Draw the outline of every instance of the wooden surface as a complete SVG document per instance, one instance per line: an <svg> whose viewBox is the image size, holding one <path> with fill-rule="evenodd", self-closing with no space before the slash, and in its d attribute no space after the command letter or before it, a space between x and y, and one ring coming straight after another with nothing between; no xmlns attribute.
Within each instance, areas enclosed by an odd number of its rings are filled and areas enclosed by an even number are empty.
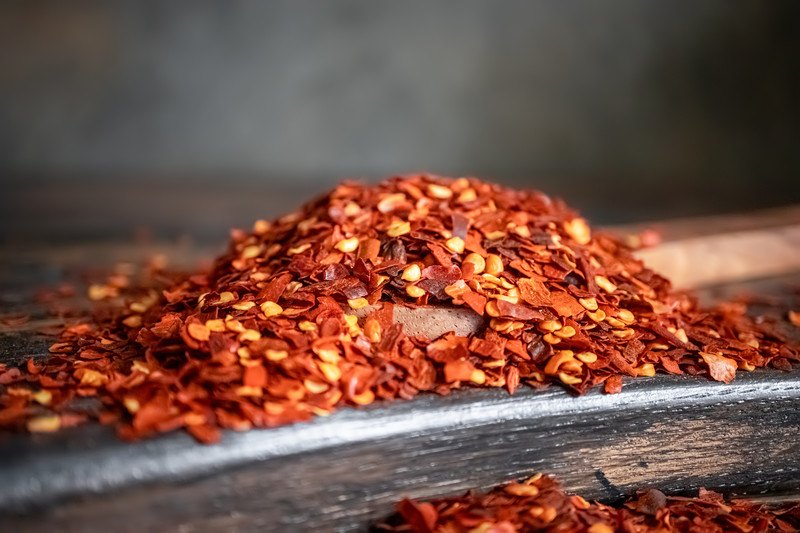
<svg viewBox="0 0 800 533"><path fill-rule="evenodd" d="M748 494L773 499L800 496L800 374L765 370L741 375L730 386L699 379L660 376L629 381L620 395L593 393L577 398L556 387L544 392L523 390L512 396L498 390L464 390L448 397L424 396L412 401L339 412L310 422L272 430L225 434L220 445L202 447L180 432L133 444L119 442L107 427L86 426L51 435L0 434L0 531L127 531L156 530L209 531L227 529L270 531L360 531L390 511L393 503L403 496L430 497L457 493L542 471L558 475L570 491L612 502L640 486L654 486L672 493L691 493L702 485L731 494ZM116 260L140 261L153 252L168 252L184 264L192 264L219 251L182 245L155 246L103 243L72 246L0 249L0 312L31 313L33 320L24 327L0 329L0 360L13 362L44 353L49 339L34 332L54 323L40 304L31 303L38 286L83 278L90 264L97 275ZM800 273L784 273L783 277L754 281L738 280L704 290L706 300L743 292L771 295L786 309L798 307L797 294L786 288L800 286ZM735 232L761 231L766 228L734 227Z"/></svg>
<svg viewBox="0 0 800 533"><path fill-rule="evenodd" d="M701 486L738 494L800 494L800 455L798 451L800 380L795 374L764 372L745 376L728 386L691 378L658 378L635 380L617 397L593 393L574 399L558 388L541 393L525 390L511 397L501 391L468 390L445 398L430 396L389 406L343 411L330 417L274 430L226 434L219 446L203 447L180 433L130 445L118 442L105 428L88 427L57 435L5 438L0 446L0 466L3 472L0 501L5 527L17 531L106 531L110 524L122 531L162 530L205 531L235 527L263 531L359 531L391 511L393 503L403 496L428 497L458 493L543 471L558 475L569 489L590 498L615 501L639 487L654 486L671 493L693 493Z"/></svg>

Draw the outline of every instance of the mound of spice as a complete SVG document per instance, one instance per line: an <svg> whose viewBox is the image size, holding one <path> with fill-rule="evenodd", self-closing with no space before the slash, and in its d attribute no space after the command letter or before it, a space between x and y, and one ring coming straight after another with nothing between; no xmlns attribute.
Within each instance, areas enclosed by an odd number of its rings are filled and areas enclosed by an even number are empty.
<svg viewBox="0 0 800 533"><path fill-rule="evenodd" d="M386 532L440 533L522 533L545 532L572 533L602 533L687 532L708 533L739 532L796 532L800 527L800 506L792 504L772 508L745 500L727 501L719 494L701 489L697 498L667 496L654 489L642 491L618 508L597 503L590 503L580 496L566 494L552 477L536 475L526 481L501 486L484 495L469 493L463 496L426 502L403 500L397 507L397 514L376 529Z"/></svg>
<svg viewBox="0 0 800 533"><path fill-rule="evenodd" d="M512 393L522 384L539 387L555 382L579 393L600 385L610 394L622 390L622 376L652 376L657 372L699 375L730 383L737 371L770 365L787 371L798 358L797 348L788 346L773 323L749 319L742 303L702 310L691 296L673 291L668 281L643 265L620 240L592 232L586 221L561 202L539 192L514 190L476 180L415 175L368 186L345 182L323 197L273 222L257 221L251 232L233 230L230 246L209 271L188 276L155 272L144 286L116 276L108 284L90 287L90 298L113 303L92 320L66 327L46 360L30 360L24 368L0 368L0 425L47 432L91 418L116 425L122 437L130 440L183 427L203 443L218 440L220 427L241 430L285 424L329 413L343 405L362 406L378 400L407 399L427 390L442 393L464 386L505 387ZM445 331L414 331L418 313L433 309L456 314ZM99 398L101 409L81 409L76 398Z"/></svg>

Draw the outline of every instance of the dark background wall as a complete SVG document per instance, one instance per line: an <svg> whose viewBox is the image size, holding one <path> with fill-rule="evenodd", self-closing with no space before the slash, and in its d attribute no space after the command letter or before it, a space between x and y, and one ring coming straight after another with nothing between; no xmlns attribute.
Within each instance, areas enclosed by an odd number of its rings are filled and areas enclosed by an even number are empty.
<svg viewBox="0 0 800 533"><path fill-rule="evenodd" d="M0 3L0 175L5 191L0 220L24 233L32 227L55 231L126 231L132 220L172 231L224 233L228 225L275 213L346 176L372 178L415 170L478 175L513 185L535 187L566 197L602 223L732 210L800 201L800 6L797 2L705 1L391 1L69 1L27 1ZM220 205L204 218L186 213L185 195L207 208L203 195L216 197ZM87 197L95 204L94 215L85 222ZM40 223L55 211L62 223Z"/></svg>

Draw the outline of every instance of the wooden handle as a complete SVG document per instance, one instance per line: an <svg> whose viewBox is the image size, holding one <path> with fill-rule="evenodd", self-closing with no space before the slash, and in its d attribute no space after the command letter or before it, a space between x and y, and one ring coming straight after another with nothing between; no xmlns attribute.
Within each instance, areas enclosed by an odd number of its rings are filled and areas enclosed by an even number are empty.
<svg viewBox="0 0 800 533"><path fill-rule="evenodd" d="M676 288L696 288L752 279L781 275L800 271L800 224L777 228L706 236L663 243L656 247L641 250L636 253L648 266L668 277Z"/></svg>

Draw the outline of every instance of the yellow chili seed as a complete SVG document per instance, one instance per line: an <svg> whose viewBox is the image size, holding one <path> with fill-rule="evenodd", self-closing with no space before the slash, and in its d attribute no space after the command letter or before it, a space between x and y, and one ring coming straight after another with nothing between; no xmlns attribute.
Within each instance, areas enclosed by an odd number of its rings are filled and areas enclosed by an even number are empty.
<svg viewBox="0 0 800 533"><path fill-rule="evenodd" d="M27 430L33 433L48 433L57 431L61 426L61 418L57 415L45 415L41 416L35 417L27 421Z"/></svg>
<svg viewBox="0 0 800 533"><path fill-rule="evenodd" d="M129 398L124 398L123 403L125 407L131 414L135 414L140 408L140 403L137 399L128 397Z"/></svg>
<svg viewBox="0 0 800 533"><path fill-rule="evenodd" d="M418 286L412 285L408 285L405 290L408 295L413 298L419 298L425 295L426 291Z"/></svg>
<svg viewBox="0 0 800 533"><path fill-rule="evenodd" d="M544 370L546 374L550 375L554 375L558 372L560 367L566 362L572 360L575 354L570 350L561 350L551 357L548 361L546 365Z"/></svg>
<svg viewBox="0 0 800 533"><path fill-rule="evenodd" d="M635 320L634 314L630 311L626 309L621 309L617 314L617 318L628 324L632 324Z"/></svg>
<svg viewBox="0 0 800 533"><path fill-rule="evenodd" d="M589 364L596 362L598 357L595 353L589 352L580 352L575 357L584 363Z"/></svg>
<svg viewBox="0 0 800 533"><path fill-rule="evenodd" d="M313 394L319 394L327 391L331 387L327 384L313 381L309 379L305 379L303 383L306 390Z"/></svg>
<svg viewBox="0 0 800 533"><path fill-rule="evenodd" d="M138 313L145 313L150 306L151 305L144 302L134 302L129 306L131 310L132 311Z"/></svg>
<svg viewBox="0 0 800 533"><path fill-rule="evenodd" d="M287 251L287 255L297 255L302 253L310 249L312 245L311 243L307 243L296 247L289 248Z"/></svg>
<svg viewBox="0 0 800 533"><path fill-rule="evenodd" d="M259 331L251 329L246 329L238 335L239 342L252 341L257 341L261 339L261 334Z"/></svg>
<svg viewBox="0 0 800 533"><path fill-rule="evenodd" d="M493 275L497 275L503 272L504 268L502 260L499 255L493 254L489 254L485 260L485 269L486 273Z"/></svg>
<svg viewBox="0 0 800 533"><path fill-rule="evenodd" d="M526 239L531 237L531 232L528 226L526 225L522 225L524 226L518 226L514 229L514 233Z"/></svg>
<svg viewBox="0 0 800 533"><path fill-rule="evenodd" d="M466 284L463 280L459 280L454 283L444 288L444 292L449 296L454 299L463 296L469 290Z"/></svg>
<svg viewBox="0 0 800 533"><path fill-rule="evenodd" d="M52 400L52 393L47 390L40 390L32 394L32 399L38 403L46 406L50 404Z"/></svg>
<svg viewBox="0 0 800 533"><path fill-rule="evenodd" d="M379 322L373 318L368 318L364 325L364 332L367 337L371 342L376 343L380 341L382 336L382 328Z"/></svg>
<svg viewBox="0 0 800 533"><path fill-rule="evenodd" d="M592 312L587 312L587 316L589 316L593 321L597 322L601 322L606 319L606 313L601 309L596 310L598 311Z"/></svg>
<svg viewBox="0 0 800 533"><path fill-rule="evenodd" d="M486 375L481 369L476 369L472 371L469 379L473 383L480 385L484 384L486 380Z"/></svg>
<svg viewBox="0 0 800 533"><path fill-rule="evenodd" d="M445 244L448 249L449 250L454 253L463 253L465 248L465 243L463 239L459 237L455 236L448 239Z"/></svg>
<svg viewBox="0 0 800 533"><path fill-rule="evenodd" d="M589 311L596 311L598 308L598 304L595 298L591 297L589 298L579 298L579 302L583 307Z"/></svg>
<svg viewBox="0 0 800 533"><path fill-rule="evenodd" d="M340 240L335 246L336 249L344 253L351 253L357 250L359 245L359 241L357 237L354 237L346 239Z"/></svg>
<svg viewBox="0 0 800 533"><path fill-rule="evenodd" d="M335 383L341 378L342 374L341 370L336 364L321 362L317 363L317 365L320 370L325 378L330 382Z"/></svg>
<svg viewBox="0 0 800 533"><path fill-rule="evenodd" d="M421 277L421 269L418 263L413 263L404 269L401 278L404 280L412 283L418 281Z"/></svg>
<svg viewBox="0 0 800 533"><path fill-rule="evenodd" d="M496 300L500 300L508 302L513 304L517 304L520 302L520 298L517 296L511 296L503 294L497 294L492 297L496 299Z"/></svg>
<svg viewBox="0 0 800 533"><path fill-rule="evenodd" d="M270 230L271 225L268 221L262 220L256 220L253 226L253 232L260 235L265 233Z"/></svg>
<svg viewBox="0 0 800 533"><path fill-rule="evenodd" d="M356 310L361 309L368 306L369 304L368 300L364 297L360 298L348 299L348 304L351 308Z"/></svg>
<svg viewBox="0 0 800 533"><path fill-rule="evenodd" d="M352 395L351 397L352 401L358 405L367 405L373 403L375 399L375 394L370 390L366 390L360 394Z"/></svg>
<svg viewBox="0 0 800 533"><path fill-rule="evenodd" d="M244 248L241 255L242 259L251 259L259 256L262 251L262 247L257 245L252 245Z"/></svg>
<svg viewBox="0 0 800 533"><path fill-rule="evenodd" d="M571 385L576 385L581 383L582 379L576 376L572 376L564 372L560 372L558 375L559 380L566 384Z"/></svg>
<svg viewBox="0 0 800 533"><path fill-rule="evenodd" d="M459 195L458 200L461 203L466 203L474 201L477 199L477 194L475 190L471 188L463 190Z"/></svg>
<svg viewBox="0 0 800 533"><path fill-rule="evenodd" d="M571 502L579 509L588 509L590 506L589 502L582 497L577 495L574 495L570 497Z"/></svg>
<svg viewBox="0 0 800 533"><path fill-rule="evenodd" d="M261 304L260 308L267 318L279 315L283 312L283 308L278 304L272 301L268 301Z"/></svg>
<svg viewBox="0 0 800 533"><path fill-rule="evenodd" d="M142 324L142 317L139 315L132 315L127 317L122 321L125 326L132 328L140 327Z"/></svg>
<svg viewBox="0 0 800 533"><path fill-rule="evenodd" d="M201 341L205 341L209 340L210 336L209 329L205 325L197 323L192 323L187 326L187 331L189 335L196 340Z"/></svg>
<svg viewBox="0 0 800 533"><path fill-rule="evenodd" d="M235 391L238 396L247 397L263 397L263 391L261 387L247 386L240 386Z"/></svg>
<svg viewBox="0 0 800 533"><path fill-rule="evenodd" d="M637 368L636 369L636 375L643 377L651 377L655 376L655 366L651 363L646 363Z"/></svg>
<svg viewBox="0 0 800 533"><path fill-rule="evenodd" d="M490 318L490 328L496 331L501 332L505 332L509 331L513 324L513 321L496 318Z"/></svg>
<svg viewBox="0 0 800 533"><path fill-rule="evenodd" d="M242 346L237 349L237 354L240 358L241 359L248 360L252 356L252 352L248 347Z"/></svg>
<svg viewBox="0 0 800 533"><path fill-rule="evenodd" d="M495 287L495 288L501 284L501 279L496 276L492 274L487 273L483 273L481 276L482 280L483 279L487 282L492 283Z"/></svg>
<svg viewBox="0 0 800 533"><path fill-rule="evenodd" d="M538 328L543 331L550 332L554 332L559 330L563 328L562 324L555 320L547 320L539 323Z"/></svg>
<svg viewBox="0 0 800 533"><path fill-rule="evenodd" d="M615 292L618 287L614 284L604 276L596 275L594 278L595 282L600 288L609 293Z"/></svg>
<svg viewBox="0 0 800 533"><path fill-rule="evenodd" d="M561 342L561 339L551 333L548 333L543 336L543 340L549 344L555 345Z"/></svg>
<svg viewBox="0 0 800 533"><path fill-rule="evenodd" d="M554 332L553 333L557 336L564 339L573 337L576 333L576 330L571 326L564 326L563 328Z"/></svg>
<svg viewBox="0 0 800 533"><path fill-rule="evenodd" d="M312 348L315 354L324 362L333 364L337 363L340 359L339 350L335 347L329 344L327 345Z"/></svg>
<svg viewBox="0 0 800 533"><path fill-rule="evenodd" d="M384 214L388 214L396 209L406 202L406 196L402 193L397 193L391 194L385 196L378 202L377 207L378 211Z"/></svg>
<svg viewBox="0 0 800 533"><path fill-rule="evenodd" d="M361 211L361 207L353 201L347 203L344 207L343 212L346 217L353 217L357 215Z"/></svg>
<svg viewBox="0 0 800 533"><path fill-rule="evenodd" d="M451 198L454 192L448 187L436 184L428 184L427 191L430 196L437 199L442 199L442 200Z"/></svg>
<svg viewBox="0 0 800 533"><path fill-rule="evenodd" d="M615 337L623 339L627 339L632 337L635 333L634 329L626 328L625 329L617 330L613 330L612 333Z"/></svg>
<svg viewBox="0 0 800 533"><path fill-rule="evenodd" d="M605 320L609 325L615 328L625 328L626 326L625 322L613 317L607 316Z"/></svg>
<svg viewBox="0 0 800 533"><path fill-rule="evenodd" d="M409 222L405 221L397 221L393 222L387 230L387 234L391 237L397 237L409 233L411 230Z"/></svg>
<svg viewBox="0 0 800 533"><path fill-rule="evenodd" d="M504 488L505 492L506 492L514 496L533 497L537 496L539 493L539 489L535 485L531 485L518 483L511 483Z"/></svg>
<svg viewBox="0 0 800 533"><path fill-rule="evenodd" d="M267 349L265 353L265 357L270 361L276 362L287 358L289 354L286 350L281 350Z"/></svg>
<svg viewBox="0 0 800 533"><path fill-rule="evenodd" d="M299 322L298 327L301 331L308 332L314 332L318 329L317 325L313 322L306 320ZM351 315L345 315L348 316L353 316Z"/></svg>
<svg viewBox="0 0 800 533"><path fill-rule="evenodd" d="M565 232L576 242L581 245L584 245L590 242L591 238L591 231L586 221L582 218L576 218L564 223Z"/></svg>

